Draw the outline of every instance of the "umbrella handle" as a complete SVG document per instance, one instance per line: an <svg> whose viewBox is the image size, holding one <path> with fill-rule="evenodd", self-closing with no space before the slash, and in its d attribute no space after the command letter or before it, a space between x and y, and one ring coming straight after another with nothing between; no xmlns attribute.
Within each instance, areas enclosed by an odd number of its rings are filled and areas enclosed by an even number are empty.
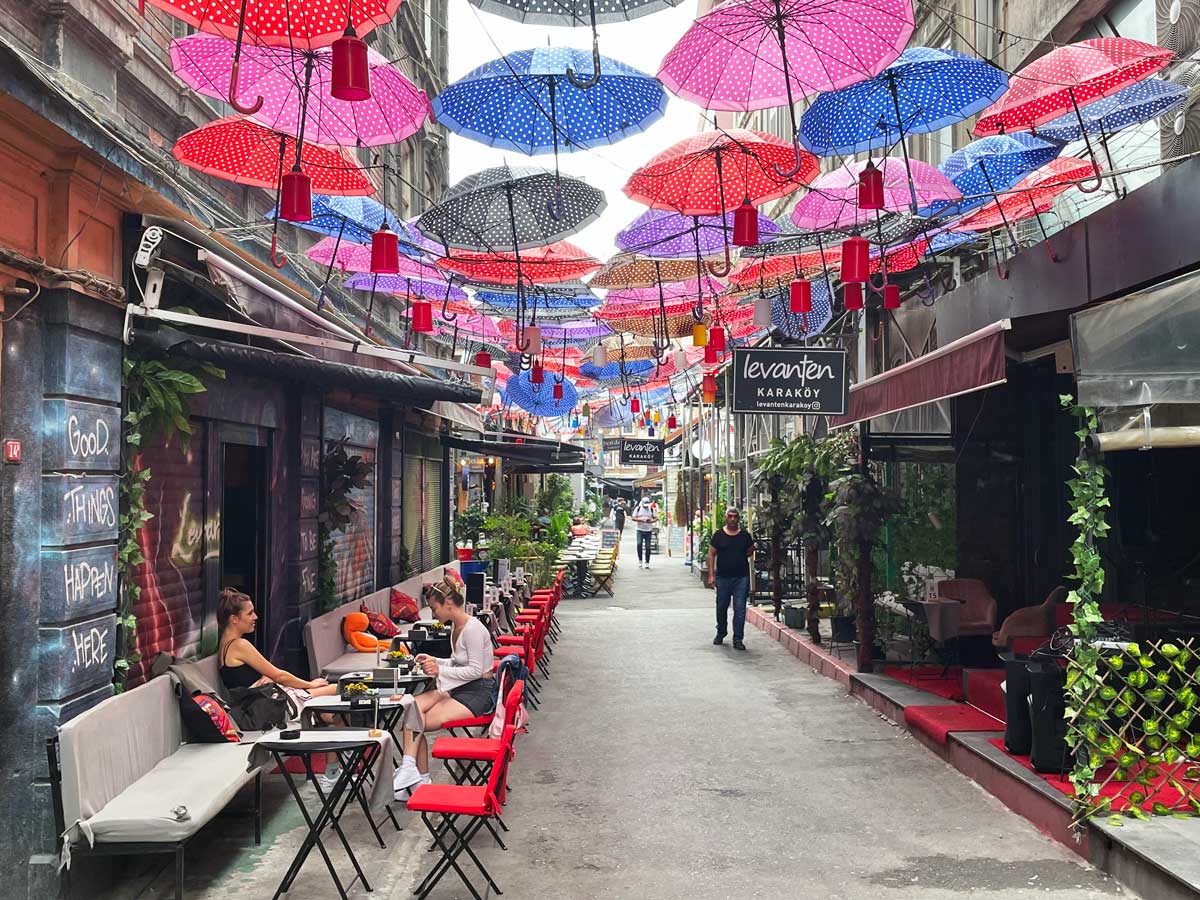
<svg viewBox="0 0 1200 900"><path fill-rule="evenodd" d="M723 263L718 263L710 262L705 265L707 269L714 277L722 278L726 276L731 272L732 266L732 261L730 257L728 246L725 249L725 258Z"/></svg>
<svg viewBox="0 0 1200 900"><path fill-rule="evenodd" d="M868 276L867 284L874 293L882 294L888 282L886 273L881 273L882 279L877 287L873 279L873 276Z"/></svg>
<svg viewBox="0 0 1200 900"><path fill-rule="evenodd" d="M278 254L277 249L277 234L272 234L270 253L270 260L273 266L278 269L284 268L287 264L287 256ZM325 289L322 287L322 296Z"/></svg>
<svg viewBox="0 0 1200 900"><path fill-rule="evenodd" d="M795 178L800 172L804 165L803 150L800 144L797 131L793 130L793 136L792 141L796 159L796 165L789 171L785 170L777 164L772 165L777 176L781 179L789 181Z"/></svg>
<svg viewBox="0 0 1200 900"><path fill-rule="evenodd" d="M598 35L595 25L594 3L592 6L593 56L593 73L588 79L579 78L572 67L567 67L566 76L569 82L578 89L585 90L592 88L599 82L601 75L601 62Z"/></svg>
<svg viewBox="0 0 1200 900"><path fill-rule="evenodd" d="M1085 187L1084 183L1077 184L1077 188L1082 192L1086 194L1093 194L1100 190L1103 185L1103 181L1098 164L1093 155L1092 163L1093 175L1095 179L1095 184L1090 187Z"/></svg>
<svg viewBox="0 0 1200 900"><path fill-rule="evenodd" d="M924 288L916 291L915 295L923 301L928 300L932 301L934 298L935 290L927 272L923 271L924 283Z"/></svg>
<svg viewBox="0 0 1200 900"><path fill-rule="evenodd" d="M237 95L240 67L240 59L235 55L231 68L228 101L231 107L240 114L248 116L252 115L259 111L263 105L265 99L260 95L251 106L242 106L237 99Z"/></svg>

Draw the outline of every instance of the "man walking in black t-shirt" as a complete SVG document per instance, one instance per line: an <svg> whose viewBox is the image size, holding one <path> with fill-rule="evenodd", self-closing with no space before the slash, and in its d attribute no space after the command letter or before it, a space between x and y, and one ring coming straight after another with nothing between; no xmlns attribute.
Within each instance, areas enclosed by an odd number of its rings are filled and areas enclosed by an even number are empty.
<svg viewBox="0 0 1200 900"><path fill-rule="evenodd" d="M749 558L754 553L754 539L748 532L741 529L739 512L733 508L726 510L724 527L712 534L708 555L709 587L716 587L716 610L717 632L712 644L721 645L727 633L729 605L733 603L733 647L737 650L745 650L743 639L750 579Z"/></svg>

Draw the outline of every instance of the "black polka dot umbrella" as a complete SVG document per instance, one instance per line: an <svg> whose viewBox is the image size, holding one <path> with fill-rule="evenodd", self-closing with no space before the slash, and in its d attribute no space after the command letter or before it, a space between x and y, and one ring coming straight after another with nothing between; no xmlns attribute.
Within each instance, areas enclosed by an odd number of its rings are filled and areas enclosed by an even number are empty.
<svg viewBox="0 0 1200 900"><path fill-rule="evenodd" d="M420 216L416 225L425 235L450 248L483 253L510 252L544 246L569 236L595 220L607 205L602 191L578 179L536 167L504 166L482 170L465 178L449 189L441 202Z"/></svg>

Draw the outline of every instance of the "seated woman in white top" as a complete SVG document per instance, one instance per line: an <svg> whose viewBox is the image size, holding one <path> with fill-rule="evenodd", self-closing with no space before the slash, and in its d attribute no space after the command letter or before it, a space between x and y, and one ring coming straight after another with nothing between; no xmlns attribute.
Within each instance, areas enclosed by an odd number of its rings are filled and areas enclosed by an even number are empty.
<svg viewBox="0 0 1200 900"><path fill-rule="evenodd" d="M494 652L491 635L486 626L464 609L464 597L443 582L430 591L429 604L435 618L452 627L451 643L452 651L450 658L436 658L423 654L416 656L415 663L427 675L436 676L436 689L417 695L416 702L423 716L425 732L440 729L446 722L492 714L495 706L495 689L493 681ZM419 784L430 783L427 740L424 733L418 734L405 730L403 738L403 760L394 777L394 788L405 800L410 789Z"/></svg>

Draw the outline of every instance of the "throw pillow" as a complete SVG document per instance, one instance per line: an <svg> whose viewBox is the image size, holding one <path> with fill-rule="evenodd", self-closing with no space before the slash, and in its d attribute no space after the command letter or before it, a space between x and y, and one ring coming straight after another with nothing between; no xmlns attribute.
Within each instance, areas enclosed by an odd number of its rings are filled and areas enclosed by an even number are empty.
<svg viewBox="0 0 1200 900"><path fill-rule="evenodd" d="M378 638L389 639L398 635L398 628L388 617L373 611L363 603L360 610L368 617L368 630Z"/></svg>
<svg viewBox="0 0 1200 900"><path fill-rule="evenodd" d="M191 743L203 743L240 742L241 735L223 703L216 696L197 691L193 694L180 694L179 699L180 713L185 736Z"/></svg>
<svg viewBox="0 0 1200 900"><path fill-rule="evenodd" d="M396 589L391 589L389 610L391 619L395 621L415 622L419 620L419 605L416 599Z"/></svg>

